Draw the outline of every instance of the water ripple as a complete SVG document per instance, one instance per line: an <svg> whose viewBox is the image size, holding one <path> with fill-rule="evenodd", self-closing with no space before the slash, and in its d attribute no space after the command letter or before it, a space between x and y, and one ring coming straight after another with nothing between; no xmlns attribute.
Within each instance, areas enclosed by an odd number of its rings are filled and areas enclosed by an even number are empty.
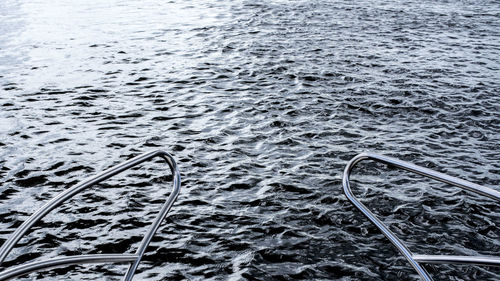
<svg viewBox="0 0 500 281"><path fill-rule="evenodd" d="M152 242L135 279L146 280L418 280L415 272L385 239L341 194L341 173L346 162L359 151L377 151L496 188L500 180L499 143L500 7L496 1L245 1L130 1L86 2L9 0L0 3L0 162L0 244L38 207L61 191L88 176L150 149L160 148L172 153L179 164L183 180L183 192ZM356 194L417 254L496 255L500 252L500 212L495 202L378 165L359 165L352 178ZM61 255L133 252L169 191L171 177L160 160L126 172L73 198L47 217L14 249L6 266ZM32 274L22 280L74 279L79 280L120 280L126 265L83 265ZM436 280L500 280L497 268L438 265L426 267Z"/></svg>

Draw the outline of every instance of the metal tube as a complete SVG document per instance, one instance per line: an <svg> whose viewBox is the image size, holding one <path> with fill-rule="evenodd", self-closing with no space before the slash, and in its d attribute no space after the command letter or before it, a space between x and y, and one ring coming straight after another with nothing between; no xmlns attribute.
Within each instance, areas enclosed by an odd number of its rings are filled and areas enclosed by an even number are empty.
<svg viewBox="0 0 500 281"><path fill-rule="evenodd" d="M144 237L136 253L138 256L137 260L131 264L126 274L123 279L125 281L130 281L133 277L138 266L145 252L145 251L164 218L165 218L178 196L180 189L180 180L181 180L179 171L175 162L172 158L164 157L170 167L174 176L174 180L173 189L170 195L167 200L163 205L160 211L155 220L152 224L149 231Z"/></svg>
<svg viewBox="0 0 500 281"><path fill-rule="evenodd" d="M26 274L44 269L59 267L72 264L99 263L103 263L112 262L116 263L131 262L135 261L138 257L137 255L125 254L97 254L95 255L84 255L50 259L50 260L39 261L21 265L10 269L0 273L0 281L6 280Z"/></svg>
<svg viewBox="0 0 500 281"><path fill-rule="evenodd" d="M493 189L470 182L465 180L442 173L436 171L394 158L376 154L372 153L363 153L355 157L361 157L365 159L369 159L391 165L429 178L453 185L460 188L491 198L495 200L500 200L500 192ZM356 161L358 162L362 160Z"/></svg>
<svg viewBox="0 0 500 281"><path fill-rule="evenodd" d="M345 168L343 178L343 190L346 196L354 206L362 212L384 235L400 252L407 260L417 272L422 280L429 281L433 281L433 280L424 268L416 261L412 258L413 254L396 235L389 230L387 226L374 215L366 206L356 199L351 190L349 182L349 177L352 170L357 163L363 160L371 158L366 154L360 154L351 159Z"/></svg>
<svg viewBox="0 0 500 281"><path fill-rule="evenodd" d="M344 170L343 179L343 190L348 200L368 218L402 254L417 272L422 280L429 281L433 280L430 276L415 257L416 257L396 235L390 231L386 225L381 221L363 204L353 195L349 182L349 178L352 170L356 164L364 160L372 160L384 163L390 165L430 178L459 187L466 190L491 198L495 200L500 200L500 192L493 189L454 177L426 168L393 158L372 153L362 153L357 155L349 161ZM437 262L439 256L431 256L419 255L421 262L425 262L423 257L428 257L430 261ZM454 263L458 263L461 259L466 263L473 263L463 259L451 256ZM491 257L489 263L496 263L496 258ZM480 258L475 261L483 261ZM471 257L473 261L475 257ZM440 259L444 262L446 260Z"/></svg>
<svg viewBox="0 0 500 281"><path fill-rule="evenodd" d="M146 248L157 230L161 222L166 216L179 194L181 181L180 174L176 163L172 156L166 152L161 150L156 150L140 155L111 168L72 187L62 192L48 202L33 214L20 226L13 233L4 243L0 249L0 266L15 245L28 230L37 222L55 208L83 190L93 185L103 181L130 168L153 158L159 156L166 160L173 176L173 189L160 211L152 226L144 238L135 256L134 262L126 274L127 280L131 280L140 261L141 260Z"/></svg>
<svg viewBox="0 0 500 281"><path fill-rule="evenodd" d="M413 257L416 261L424 263L441 264L469 264L473 265L494 266L500 266L500 258L495 257L483 256L463 256L441 255L414 255Z"/></svg>

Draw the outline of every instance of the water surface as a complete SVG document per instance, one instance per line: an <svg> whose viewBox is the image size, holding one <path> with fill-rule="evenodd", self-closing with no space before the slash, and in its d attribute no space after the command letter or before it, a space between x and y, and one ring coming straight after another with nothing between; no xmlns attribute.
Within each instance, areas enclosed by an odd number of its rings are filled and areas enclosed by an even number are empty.
<svg viewBox="0 0 500 281"><path fill-rule="evenodd" d="M361 151L375 151L496 188L500 181L500 81L500 4L496 1L217 1L121 1L5 0L0 2L0 244L38 207L64 189L93 174L148 150L163 149L175 156L182 173L183 185L180 197L152 243L135 279L145 280L419 280L410 266L371 224L349 204L341 192L341 173L348 160ZM423 254L500 255L500 215L498 203L389 168L368 164L359 166L352 178L356 194L404 240L412 251ZM171 177L162 161L148 163L79 195L43 220L12 252L8 265L62 255L133 252L169 191ZM36 273L20 280L68 280L120 280L126 265L88 265ZM426 267L436 280L500 280L500 269L441 265Z"/></svg>

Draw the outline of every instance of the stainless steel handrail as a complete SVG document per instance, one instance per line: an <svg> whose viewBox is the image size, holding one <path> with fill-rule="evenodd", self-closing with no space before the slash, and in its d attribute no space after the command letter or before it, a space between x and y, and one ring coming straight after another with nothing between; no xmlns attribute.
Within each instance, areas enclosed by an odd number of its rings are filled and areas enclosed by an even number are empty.
<svg viewBox="0 0 500 281"><path fill-rule="evenodd" d="M95 255L84 255L56 258L24 264L4 271L1 274L1 280L6 280L22 275L41 270L59 267L67 265L75 264L96 263L106 263L110 262L117 263L129 262L133 262L137 260L139 256L138 255L124 254L97 254Z"/></svg>
<svg viewBox="0 0 500 281"><path fill-rule="evenodd" d="M488 256L465 256L443 255L413 255L413 257L416 261L425 263L442 264L472 264L477 265L496 266L500 266L500 258Z"/></svg>
<svg viewBox="0 0 500 281"><path fill-rule="evenodd" d="M173 188L168 198L162 206L160 211L142 241L135 255L125 254L113 254L95 255L75 256L53 259L21 265L11 269L0 272L0 281L5 280L31 272L46 268L50 268L68 264L83 263L124 262L133 262L122 280L127 281L131 281L148 245L177 198L180 191L181 181L180 174L176 162L170 154L161 150L156 150L140 155L104 171L101 173L65 190L52 199L39 209L32 215L20 226L16 230L4 243L0 248L0 265L2 264L9 253L15 245L32 226L52 210L81 191L135 166L156 157L162 157L167 163L173 176Z"/></svg>
<svg viewBox="0 0 500 281"><path fill-rule="evenodd" d="M396 235L363 204L354 196L350 187L349 178L352 170L357 163L366 160L372 160L397 167L411 172L446 183L450 184L475 193L500 201L500 192L493 189L451 176L426 168L415 165L414 164L390 157L380 155L373 153L360 153L349 161L344 170L343 179L343 190L348 200L370 220L400 252L418 273L422 280L429 281L433 280L420 263L441 263L470 264L494 266L500 266L500 259L495 257L461 256L421 255L414 255Z"/></svg>

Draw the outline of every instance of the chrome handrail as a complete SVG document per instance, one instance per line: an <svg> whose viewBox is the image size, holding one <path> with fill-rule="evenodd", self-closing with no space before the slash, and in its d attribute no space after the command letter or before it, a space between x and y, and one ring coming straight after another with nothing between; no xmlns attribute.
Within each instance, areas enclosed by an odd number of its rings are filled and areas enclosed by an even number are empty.
<svg viewBox="0 0 500 281"><path fill-rule="evenodd" d="M433 280L420 263L443 263L466 264L484 265L493 266L500 266L500 258L479 256L454 256L432 255L414 255L408 248L396 235L363 204L354 196L350 187L349 178L352 170L357 163L366 160L372 160L397 167L401 169L462 188L463 189L500 201L500 192L493 189L451 176L426 168L415 165L414 164L390 157L380 155L373 153L360 153L349 161L344 170L343 179L343 190L348 200L368 218L400 252L407 260L417 272L422 280L429 281Z"/></svg>
<svg viewBox="0 0 500 281"><path fill-rule="evenodd" d="M33 214L20 226L15 231L3 244L0 248L0 265L2 264L9 253L16 244L26 233L33 225L55 208L83 190L93 185L101 182L137 165L156 157L161 157L167 162L173 176L173 188L168 198L162 206L160 211L142 241L138 249L134 255L126 254L113 254L93 255L73 256L61 258L55 258L47 260L25 264L0 272L0 281L7 280L14 277L38 270L70 264L89 263L120 262L133 262L128 269L123 281L131 281L146 249L163 220L166 216L177 198L180 191L181 181L180 173L176 163L172 156L167 152L160 150L145 153L106 170L101 173L75 185L62 192L48 202Z"/></svg>
<svg viewBox="0 0 500 281"><path fill-rule="evenodd" d="M83 255L73 256L58 258L53 258L48 260L38 261L20 265L10 269L5 270L1 274L1 280L7 280L18 276L45 269L54 268L74 264L97 263L101 263L112 262L116 263L123 262L133 262L138 259L138 255L122 254L98 254L94 255Z"/></svg>

